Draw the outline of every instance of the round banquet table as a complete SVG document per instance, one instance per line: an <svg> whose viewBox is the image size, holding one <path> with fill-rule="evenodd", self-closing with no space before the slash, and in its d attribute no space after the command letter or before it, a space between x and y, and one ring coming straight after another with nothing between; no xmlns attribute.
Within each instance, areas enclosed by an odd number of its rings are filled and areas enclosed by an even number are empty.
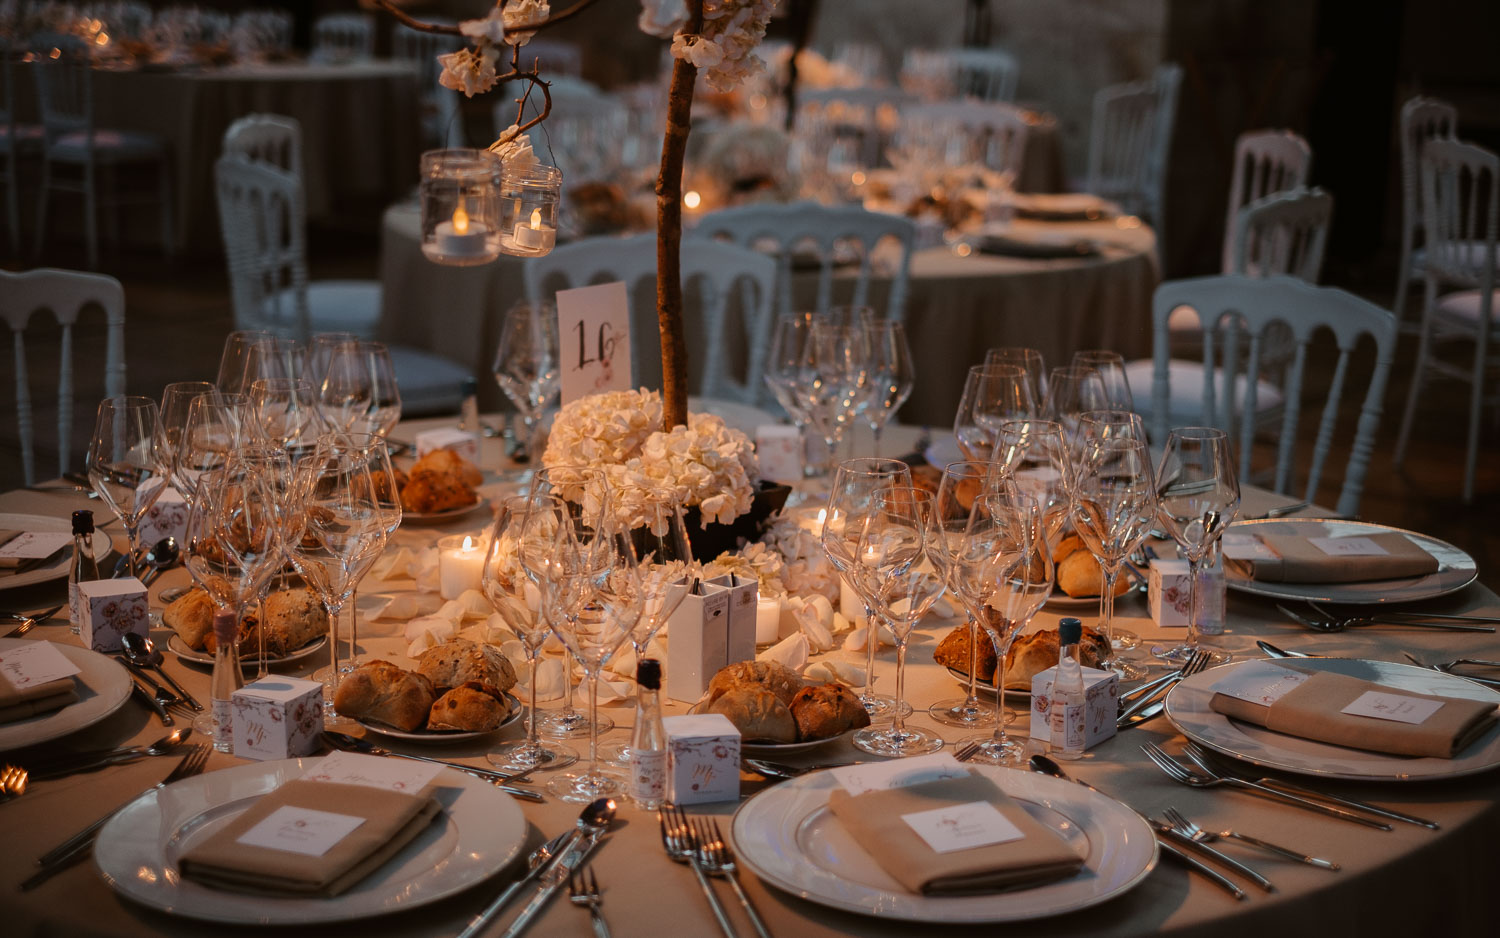
<svg viewBox="0 0 1500 938"><path fill-rule="evenodd" d="M1494 797L1496 772L1441 782L1372 784L1313 782L1313 786L1438 820L1439 832L1398 823L1390 833L1364 828L1235 792L1191 790L1174 784L1149 765L1137 747L1150 740L1178 750L1183 742L1166 718L1158 718L1098 745L1068 770L1149 815L1172 805L1211 829L1233 828L1336 860L1344 869L1333 873L1229 847L1228 852L1252 864L1276 882L1276 893L1251 889L1242 903L1165 859L1131 892L1093 908L1013 927L1019 933L1064 936L1193 936L1197 938L1261 938L1274 934L1337 935L1489 934L1493 923L1487 900L1500 865L1493 848L1500 833L1500 805ZM34 858L103 812L123 804L166 775L175 759L149 760L34 785L23 797L0 805L0 888L7 890L7 936L208 936L224 929L140 907L115 894L89 863L70 868L31 893L15 891ZM715 935L718 931L690 871L663 856L654 817L626 803L615 830L592 858L604 894L603 910L617 935ZM1268 602L1231 592L1228 631L1218 642L1242 657L1253 656L1256 637L1295 649L1400 661L1402 648L1430 661L1458 656L1500 657L1496 635L1363 629L1317 635L1289 622ZM932 934L932 927L835 911L767 886L746 870L740 878L775 935L790 938ZM289 934L384 936L456 935L516 873L510 869L485 884L438 904L365 921L286 930ZM958 690L951 676L931 661L934 645L957 621L932 617L915 632L907 691L918 707L915 723L945 732L925 717L925 705ZM52 750L80 750L155 740L163 731L141 706L131 703L101 723L52 744ZM570 825L578 809L549 798L546 804L521 803L530 825L527 850ZM379 740L392 748L480 765L490 744L518 737L519 723L484 739L432 749ZM360 640L363 653L405 663L401 622L364 620ZM0 511L64 515L82 499L55 491L0 494ZM589 932L585 912L558 898L532 926L530 936L575 936ZM1477 583L1426 608L1500 615L1500 597ZM398 546L426 547L442 534L481 530L485 513L439 527L403 527L394 538ZM50 607L62 593L59 584L0 593L8 610ZM1120 601L1121 623L1149 639L1173 632L1154 628L1139 597ZM167 655L166 668L202 700L208 697L208 674ZM806 764L864 757L842 740L789 760ZM366 581L360 589L362 611L410 585ZM33 629L32 636L58 642L76 642L62 621ZM626 706L606 707L618 726L605 740L623 739L634 712ZM1254 489L1246 493L1245 511L1252 514L1285 499ZM717 816L726 829L736 803L692 806L691 813ZM944 926L943 934L993 936L996 926ZM722 882L717 887L743 935L753 935ZM890 688L893 653L887 648L879 659L880 686ZM159 579L152 592L189 581L180 568ZM393 436L405 439L440 420L403 424ZM217 752L208 763L210 772L245 762ZM485 466L499 465L498 441L486 441ZM1045 609L1035 627L1055 627L1059 612ZM891 438L910 446L912 428L891 428ZM0 761L25 764L27 751L0 753ZM765 783L745 775L742 797ZM1024 736L1028 721L1024 711L1011 731ZM495 495L504 487L491 481L481 491ZM681 714L685 705L671 701L666 711Z"/></svg>
<svg viewBox="0 0 1500 938"><path fill-rule="evenodd" d="M1073 259L1038 259L973 253L961 257L946 246L918 250L913 254L905 319L917 376L914 391L898 416L905 423L940 426L951 424L969 365L982 362L986 348L1023 345L1041 350L1049 366L1066 363L1077 348L1113 348L1129 359L1149 356L1151 296L1159 280L1155 233L1136 218L1084 222L1014 221L1015 235L1046 234L1093 240L1100 248L1095 256ZM427 349L464 364L479 374L488 374L498 342L500 315L524 294L521 258L503 256L491 264L475 267L447 267L430 262L420 251L420 213L415 203L403 202L388 208L383 219L381 252L382 312L378 332L384 340ZM889 260L878 254L868 301L883 310L890 289ZM817 273L798 273L794 279L794 302L810 309L817 295ZM856 268L835 270L835 299L849 297ZM498 391L483 381L481 403L487 407L500 406Z"/></svg>

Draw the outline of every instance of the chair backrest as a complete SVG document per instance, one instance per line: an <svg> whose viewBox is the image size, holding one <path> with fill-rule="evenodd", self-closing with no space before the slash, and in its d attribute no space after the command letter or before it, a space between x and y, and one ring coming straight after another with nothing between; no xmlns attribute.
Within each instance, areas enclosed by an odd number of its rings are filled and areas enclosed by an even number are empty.
<svg viewBox="0 0 1500 938"><path fill-rule="evenodd" d="M1183 305L1196 309L1202 329L1204 373L1202 411L1205 421L1234 435L1233 414L1245 414L1238 428L1239 478L1249 478L1252 446L1256 430L1257 392L1263 337L1272 324L1290 331L1297 348L1286 373L1284 411L1280 427L1274 489L1285 494L1291 488L1304 374L1331 375L1308 470L1304 498L1314 501L1331 446L1353 350L1363 334L1370 334L1375 344L1374 367L1359 412L1336 512L1348 515L1356 514L1381 415L1383 395L1395 350L1397 323L1392 313L1347 292L1283 276L1256 279L1237 275L1223 275L1164 282L1156 290L1153 303L1154 347L1153 404L1151 430L1154 439L1165 440L1169 410L1169 318L1173 310ZM1315 331L1327 327L1336 339L1337 361L1332 370L1305 368ZM1214 342L1220 328L1232 324L1249 335L1249 354L1245 357L1216 354ZM1242 386L1241 401L1235 400L1237 386Z"/></svg>
<svg viewBox="0 0 1500 938"><path fill-rule="evenodd" d="M1087 192L1119 202L1127 212L1135 214L1145 213L1157 143L1157 124L1160 96L1154 82L1132 82L1103 87L1094 95L1088 159Z"/></svg>
<svg viewBox="0 0 1500 938"><path fill-rule="evenodd" d="M398 23L392 32L392 58L412 64L416 70L419 93L423 111L423 125L426 138L446 147L463 147L464 131L461 123L459 93L438 83L441 69L437 56L455 51L459 44L452 36L416 30ZM439 18L431 22L443 22Z"/></svg>
<svg viewBox="0 0 1500 938"><path fill-rule="evenodd" d="M1022 172L1027 138L1030 126L1022 109L1003 101L966 100L929 103L907 108L902 114L903 124L913 121L932 129L935 134L955 137L959 135L947 133L954 128L977 144L986 166L997 171L1011 170L1019 178Z"/></svg>
<svg viewBox="0 0 1500 938"><path fill-rule="evenodd" d="M222 155L238 154L252 161L266 163L289 172L300 180L303 175L301 126L294 118L273 114L249 114L234 121L225 131L222 142Z"/></svg>
<svg viewBox="0 0 1500 938"><path fill-rule="evenodd" d="M76 36L44 34L33 39L29 45L34 55L35 77L38 109L48 141L62 134L82 131L86 133L88 145L92 145L93 112L92 71L87 45Z"/></svg>
<svg viewBox="0 0 1500 938"><path fill-rule="evenodd" d="M1425 265L1429 303L1435 297L1438 284L1481 290L1482 314L1478 320L1482 335L1486 335L1497 262L1497 227L1500 223L1500 158L1493 152L1466 142L1439 138L1427 141L1421 152L1422 197L1427 255Z"/></svg>
<svg viewBox="0 0 1500 938"><path fill-rule="evenodd" d="M1407 100L1401 109L1399 126L1403 204L1403 244L1412 245L1415 234L1423 229L1420 165L1424 144L1429 140L1437 138L1452 139L1456 137L1457 111L1453 105L1437 99L1418 96ZM1402 262L1407 264L1408 258L1402 257Z"/></svg>
<svg viewBox="0 0 1500 938"><path fill-rule="evenodd" d="M777 263L777 290L775 308L777 315L789 314L795 310L792 293L794 259L810 242L816 250L819 274L816 310L825 314L833 304L833 278L840 261L858 257L859 269L853 285L851 305L868 306L869 285L874 269L874 250L883 239L894 238L901 248L883 317L903 321L916 225L905 217L867 211L859 206L825 206L807 201L785 205L749 205L712 212L702 218L692 232L694 238L718 238L775 256Z"/></svg>
<svg viewBox="0 0 1500 938"><path fill-rule="evenodd" d="M902 109L915 103L915 98L900 89L865 87L841 88L799 89L797 96L797 120L799 133L820 122L833 136L858 135L860 142L860 159L865 166L879 166L884 128L894 125Z"/></svg>
<svg viewBox="0 0 1500 938"><path fill-rule="evenodd" d="M367 15L356 13L334 13L319 17L313 24L313 43L311 56L315 61L330 62L342 62L372 58L374 50L374 20Z"/></svg>
<svg viewBox="0 0 1500 938"><path fill-rule="evenodd" d="M84 307L96 304L102 307L106 317L105 397L125 394L124 320L125 302L123 289L118 279L98 274L43 268L17 274L0 270L0 316L11 329L18 421L25 485L36 483L34 444L35 430L24 331L34 313L47 309L61 326L57 407L59 453L58 476L69 470L73 416L74 381L73 374L73 329Z"/></svg>
<svg viewBox="0 0 1500 938"><path fill-rule="evenodd" d="M1306 185L1312 157L1311 149L1303 138L1288 130L1263 130L1243 133L1236 141L1233 173L1229 196L1221 267L1225 273L1233 270L1235 221L1239 209L1248 203L1273 193Z"/></svg>
<svg viewBox="0 0 1500 938"><path fill-rule="evenodd" d="M685 316L692 362L701 364L700 395L754 403L764 393L762 377L773 320L770 305L777 270L772 259L733 245L701 240L685 240L681 247L681 271L685 293L696 283L702 319ZM587 238L559 247L546 256L528 259L523 266L526 295L533 303L552 299L556 290L602 282L624 281L632 298L632 349L634 381L638 384L660 383L659 343L654 301L658 243L653 233L624 238L604 237ZM732 334L730 299L739 291L739 334ZM744 353L744 379L736 377L730 354ZM653 299L635 303L636 295Z"/></svg>
<svg viewBox="0 0 1500 938"><path fill-rule="evenodd" d="M237 153L221 156L215 165L217 201L228 266L235 325L239 330L263 330L306 341L311 333L307 301L307 272L301 184L297 176L268 163L253 161Z"/></svg>
<svg viewBox="0 0 1500 938"><path fill-rule="evenodd" d="M966 48L953 50L949 53L953 70L953 84L956 94L963 97L974 97L987 101L1013 101L1016 96L1019 68L1016 58L1011 54L999 49L980 49Z"/></svg>
<svg viewBox="0 0 1500 938"><path fill-rule="evenodd" d="M1299 188L1273 194L1249 203L1239 211L1236 221L1236 252L1232 273L1261 277L1284 274L1316 284L1320 278L1333 206L1333 197L1319 188Z"/></svg>
<svg viewBox="0 0 1500 938"><path fill-rule="evenodd" d="M521 48L521 62L523 67L528 69L539 60L541 70L549 76L567 76L576 78L582 76L582 53L579 47L571 42L549 39L536 35Z"/></svg>

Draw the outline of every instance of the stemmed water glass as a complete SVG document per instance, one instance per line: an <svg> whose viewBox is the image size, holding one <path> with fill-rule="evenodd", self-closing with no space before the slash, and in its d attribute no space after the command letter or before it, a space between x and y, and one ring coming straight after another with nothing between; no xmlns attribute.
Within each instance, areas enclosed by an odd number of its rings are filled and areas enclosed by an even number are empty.
<svg viewBox="0 0 1500 938"><path fill-rule="evenodd" d="M934 517L932 493L909 487L894 487L874 494L870 517L857 550L868 568L875 572L879 585L873 606L874 616L891 630L896 646L895 706L891 708L892 723L864 728L855 733L851 742L866 753L890 757L904 757L934 752L944 744L940 737L923 729L906 726L904 718L909 709L904 696L905 663L909 637L915 623L928 612L947 587L926 554Z"/></svg>
<svg viewBox="0 0 1500 938"><path fill-rule="evenodd" d="M821 320L813 323L808 333L795 378L794 391L812 426L821 437L827 449L827 465L818 475L829 474L833 467L839 444L854 423L868 390L870 375L870 332L863 324L844 326Z"/></svg>
<svg viewBox="0 0 1500 938"><path fill-rule="evenodd" d="M994 459L1005 467L1005 475L1024 493L1034 499L1041 514L1042 533L1050 548L1055 549L1068 522L1071 508L1068 481L1071 461L1061 425L1053 421L1036 419L1006 421L1000 427Z"/></svg>
<svg viewBox="0 0 1500 938"><path fill-rule="evenodd" d="M535 451L541 413L560 393L561 370L557 318L553 306L522 301L512 306L505 316L493 366L493 373L498 385L520 412L525 430L525 439L519 441L514 457L518 462L540 457Z"/></svg>
<svg viewBox="0 0 1500 938"><path fill-rule="evenodd" d="M1173 662L1185 661L1200 646L1199 624L1203 618L1202 599L1198 587L1198 569L1208 552L1239 513L1240 491L1234 469L1230 442L1225 431L1208 427L1181 427L1171 429L1156 476L1157 517L1164 528L1176 540L1189 564L1189 607L1187 640L1175 646L1153 646L1152 655ZM1211 664L1228 662L1229 654L1214 649Z"/></svg>
<svg viewBox="0 0 1500 938"><path fill-rule="evenodd" d="M150 398L135 396L106 397L100 404L86 461L91 487L125 526L130 546L129 574L136 577L140 525L144 516L163 491L171 465L164 452L158 405Z"/></svg>
<svg viewBox="0 0 1500 938"><path fill-rule="evenodd" d="M385 437L371 433L349 433L343 438L366 458L371 483L370 503L376 518L378 537L367 550L353 561L352 570L353 587L349 604L349 654L340 667L345 674L359 667L357 591L358 584L373 566L400 525L402 518L402 508L388 446Z"/></svg>
<svg viewBox="0 0 1500 938"><path fill-rule="evenodd" d="M984 365L1008 364L1021 367L1026 374L1033 402L1040 408L1048 398L1048 377L1042 353L1037 349L1026 347L998 347L987 350Z"/></svg>
<svg viewBox="0 0 1500 938"><path fill-rule="evenodd" d="M1117 655L1121 649L1113 625L1115 587L1122 565L1156 521L1156 496L1149 452L1144 441L1120 437L1106 437L1091 443L1078 470L1072 517L1075 530L1099 563L1103 580L1100 604L1100 626L1111 644L1111 657L1100 665L1112 669L1124 680L1134 680L1144 676L1146 671Z"/></svg>
<svg viewBox="0 0 1500 938"><path fill-rule="evenodd" d="M164 387L160 408L160 419L167 458L172 461L182 438L183 431L187 423L192 403L203 395L215 393L217 389L212 383L201 381L182 381L169 383Z"/></svg>
<svg viewBox="0 0 1500 938"><path fill-rule="evenodd" d="M518 636L530 669L527 733L524 741L507 743L486 755L491 764L508 772L560 768L576 762L578 755L573 749L550 742L544 745L540 738L537 702L541 648L551 633L543 609L540 584L551 576L552 554L560 526L570 520L567 504L555 496L537 494L509 497L502 502L492 533L481 579L481 590L511 631Z"/></svg>
<svg viewBox="0 0 1500 938"><path fill-rule="evenodd" d="M967 460L988 460L994 451L1000 426L1004 421L1038 416L1026 373L1019 365L973 365L968 372L962 397L955 417L954 437Z"/></svg>
<svg viewBox="0 0 1500 938"><path fill-rule="evenodd" d="M1076 447L1080 428L1080 418L1084 413L1109 409L1109 401L1102 378L1093 368L1071 365L1053 369L1048 381L1047 395L1039 409L1040 414L1062 426L1069 447Z"/></svg>
<svg viewBox="0 0 1500 938"><path fill-rule="evenodd" d="M887 717L897 708L896 698L874 693L874 664L879 642L878 625L874 612L880 584L880 571L866 562L879 557L860 550L868 526L876 517L876 496L894 487L911 487L911 474L907 464L897 460L874 458L855 458L840 463L832 481L821 540L828 557L860 599L867 622L867 678L860 701L873 719Z"/></svg>
<svg viewBox="0 0 1500 938"><path fill-rule="evenodd" d="M808 337L814 324L821 321L817 313L804 312L779 316L774 326L763 375L763 379L798 431L801 451L805 459L808 449L808 429L812 421L802 402L798 381ZM804 467L804 477L826 470L826 466L809 462Z"/></svg>
<svg viewBox="0 0 1500 938"><path fill-rule="evenodd" d="M195 498L200 477L205 473L219 469L226 465L231 455L247 440L248 402L244 395L215 392L200 395L191 402L174 450L170 455L171 482L190 506Z"/></svg>
<svg viewBox="0 0 1500 938"><path fill-rule="evenodd" d="M869 388L864 400L864 416L873 433L874 440L873 454L878 457L883 429L909 397L914 387L915 369L904 325L899 321L880 320L869 326L871 351L869 362Z"/></svg>
<svg viewBox="0 0 1500 938"><path fill-rule="evenodd" d="M1072 365L1091 368L1098 372L1104 384L1110 408L1118 410L1134 411L1134 402L1125 369L1123 357L1120 353L1108 350L1096 349L1075 352Z"/></svg>
<svg viewBox="0 0 1500 938"><path fill-rule="evenodd" d="M215 385L224 393L245 393L250 382L246 381L247 366L252 347L259 342L273 338L269 332L252 330L240 330L229 333L224 343Z"/></svg>
<svg viewBox="0 0 1500 938"><path fill-rule="evenodd" d="M320 425L314 405L313 389L305 378L276 377L259 379L251 384L248 397L248 412L253 435L263 440L283 447L290 452L303 448L310 437L316 435Z"/></svg>

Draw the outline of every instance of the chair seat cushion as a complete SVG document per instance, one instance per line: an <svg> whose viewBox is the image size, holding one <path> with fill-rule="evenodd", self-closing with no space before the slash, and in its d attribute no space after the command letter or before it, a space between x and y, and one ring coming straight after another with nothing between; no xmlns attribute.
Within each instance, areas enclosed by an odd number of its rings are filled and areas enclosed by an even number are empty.
<svg viewBox="0 0 1500 938"><path fill-rule="evenodd" d="M1464 243L1464 251L1462 255L1466 266L1477 266L1482 264L1487 245L1484 241L1469 241ZM1424 247L1417 247L1412 251L1410 271L1413 276L1420 277L1424 275L1428 250Z"/></svg>
<svg viewBox="0 0 1500 938"><path fill-rule="evenodd" d="M311 332L350 332L365 338L373 337L380 312L381 288L378 282L361 280L325 280L308 283L307 298ZM278 308L288 310L296 309L293 288L286 288L277 295Z"/></svg>
<svg viewBox="0 0 1500 938"><path fill-rule="evenodd" d="M427 351L399 345L388 345L402 400L402 417L457 413L462 402L462 387L465 380L472 376L468 369L452 361Z"/></svg>
<svg viewBox="0 0 1500 938"><path fill-rule="evenodd" d="M1202 411L1203 393L1203 364L1196 361L1170 360L1168 371L1169 389L1167 426L1202 425L1205 421ZM1153 396L1154 364L1151 359L1128 362L1125 367L1126 376L1133 393L1137 411L1150 419ZM1280 389L1270 382L1259 380L1256 386L1256 409L1258 417L1264 417L1282 405L1283 395ZM1240 374L1235 381L1236 400L1242 400L1246 390L1246 377ZM1222 368L1215 368L1215 382L1222 381Z"/></svg>
<svg viewBox="0 0 1500 938"><path fill-rule="evenodd" d="M1437 301L1435 309L1437 313L1473 324L1477 324L1480 316L1483 292L1479 290L1467 290L1447 294L1440 297ZM1500 322L1500 289L1492 293L1490 314L1492 322Z"/></svg>
<svg viewBox="0 0 1500 938"><path fill-rule="evenodd" d="M127 162L154 159L165 155L166 149L165 141L157 135L132 131L96 129L93 136L93 157L100 162ZM89 153L87 135L82 131L61 134L47 149L47 159L68 162L86 162Z"/></svg>

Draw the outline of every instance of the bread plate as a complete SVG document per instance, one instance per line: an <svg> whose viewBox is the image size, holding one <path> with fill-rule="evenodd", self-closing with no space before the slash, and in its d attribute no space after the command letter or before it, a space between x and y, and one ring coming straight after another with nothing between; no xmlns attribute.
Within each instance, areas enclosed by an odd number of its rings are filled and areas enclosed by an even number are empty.
<svg viewBox="0 0 1500 938"><path fill-rule="evenodd" d="M168 639L167 646L180 660L211 667L214 663L214 655L204 650L194 650L174 632ZM281 656L269 656L266 660L267 665L288 664L301 661L315 654L326 647L327 635L320 635L301 647ZM257 667L261 662L255 642L243 641L241 645L241 669Z"/></svg>
<svg viewBox="0 0 1500 938"><path fill-rule="evenodd" d="M804 752L834 741L843 739L855 732L855 727L836 735L824 738L787 743L779 743L763 741L742 741L741 746L742 754L754 757L774 757Z"/></svg>
<svg viewBox="0 0 1500 938"><path fill-rule="evenodd" d="M414 731L405 731L373 720L355 719L357 723L368 731L390 738L423 744L434 744L439 745L473 739L495 733L520 719L523 708L519 700L507 691L504 695L508 708L507 715L494 730L480 731L448 730L434 730L422 729Z"/></svg>
<svg viewBox="0 0 1500 938"><path fill-rule="evenodd" d="M977 693L989 697L994 697L996 689L991 683L984 681L977 681L976 686ZM969 682L969 676L961 670L951 667L947 667L948 672L967 690ZM1031 694L1029 690L1008 689L1005 693L1007 697L1021 699L1030 699Z"/></svg>
<svg viewBox="0 0 1500 938"><path fill-rule="evenodd" d="M441 524L450 521L469 516L482 507L488 508L489 504L488 500L477 496L473 504L443 511L424 513L403 511L402 523L417 526Z"/></svg>

